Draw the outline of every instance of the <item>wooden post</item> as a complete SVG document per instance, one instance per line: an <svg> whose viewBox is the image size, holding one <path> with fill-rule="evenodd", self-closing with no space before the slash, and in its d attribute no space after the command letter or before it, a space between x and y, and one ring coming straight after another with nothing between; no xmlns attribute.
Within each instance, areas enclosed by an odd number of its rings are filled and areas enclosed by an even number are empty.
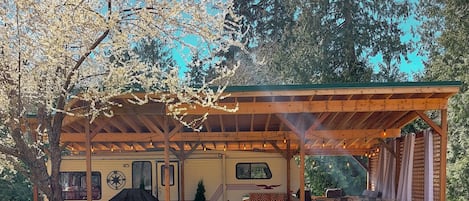
<svg viewBox="0 0 469 201"><path fill-rule="evenodd" d="M184 180L185 182L184 173L184 164L185 158L181 159L183 160L180 159L180 183L179 187L181 191L180 196L180 200L185 200L184 193L185 195L185 191L184 187L185 183ZM184 157L183 155L182 157Z"/></svg>
<svg viewBox="0 0 469 201"><path fill-rule="evenodd" d="M300 201L305 201L305 181L304 177L305 169L305 147L304 149L305 143L305 133L304 130L301 134L300 141L300 169L299 173L300 191Z"/></svg>
<svg viewBox="0 0 469 201"><path fill-rule="evenodd" d="M169 136L168 117L165 117L164 124L164 167L165 181L165 201L170 201L170 192L171 194L170 188L170 184L169 159L169 148L170 150L169 141Z"/></svg>
<svg viewBox="0 0 469 201"><path fill-rule="evenodd" d="M287 179L287 201L290 201L291 195L291 143L290 145L291 140L287 140L286 160L286 165L287 171L286 175Z"/></svg>
<svg viewBox="0 0 469 201"><path fill-rule="evenodd" d="M91 138L90 125L89 118L84 119L86 120L85 124L86 142L86 189L87 201L92 201L92 186L91 182L92 182L91 176L92 172L91 161L92 147L91 146Z"/></svg>
<svg viewBox="0 0 469 201"><path fill-rule="evenodd" d="M442 132L440 134L441 138L440 151L440 199L438 200L445 201L446 199L446 175L447 155L447 132L448 128L447 121L447 111L448 110L445 109L441 110L441 130Z"/></svg>

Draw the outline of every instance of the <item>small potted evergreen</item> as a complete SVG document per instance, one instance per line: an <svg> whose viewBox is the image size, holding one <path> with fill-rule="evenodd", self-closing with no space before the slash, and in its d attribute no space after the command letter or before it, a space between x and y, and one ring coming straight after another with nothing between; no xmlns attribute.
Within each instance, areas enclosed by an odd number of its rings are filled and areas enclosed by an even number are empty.
<svg viewBox="0 0 469 201"><path fill-rule="evenodd" d="M205 194L204 196L205 190L205 188L202 180L201 179L198 183L197 189L194 201L206 201Z"/></svg>

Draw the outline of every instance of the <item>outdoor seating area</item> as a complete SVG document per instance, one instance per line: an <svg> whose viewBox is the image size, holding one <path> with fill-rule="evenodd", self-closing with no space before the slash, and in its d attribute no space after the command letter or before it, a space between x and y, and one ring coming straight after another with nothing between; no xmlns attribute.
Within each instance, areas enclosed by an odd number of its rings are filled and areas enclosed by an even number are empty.
<svg viewBox="0 0 469 201"><path fill-rule="evenodd" d="M248 153L278 153L287 161L282 167L285 174L282 181L273 183L285 185L285 189L276 192L248 186L243 182L243 193L250 193L247 199L239 193L228 194L230 200L262 201L266 200L281 201L287 200L287 194L301 189L297 194L305 193L305 155L320 156L333 156L350 155L362 157L369 157L368 164L362 166L369 174L366 189L382 192L382 198L373 192L365 192L360 196L349 196L331 188L321 196L305 196L304 201L341 201L348 200L359 201L382 200L422 200L429 195L435 200L442 200L445 194L446 180L447 114L446 105L448 98L459 90L458 83L412 83L359 85L361 84L324 85L249 87L238 86L226 89L232 95L221 102L220 107L231 107L235 105L239 107L237 111L230 113L223 111L211 110L199 133L181 126L180 122L170 120L163 111L166 109L162 105L150 104L140 106L128 105L115 109L115 116L110 118L98 118L90 124L82 118L66 117L61 140L73 155L82 156L86 153L86 160L91 161L91 154L113 155L117 153L130 154L162 150L166 161L175 156L181 161L188 160L194 151L215 152L242 151L248 158ZM402 138L401 130L405 125L420 118L431 127L423 133L409 134ZM177 192L182 200L192 194L183 174L180 180L181 192ZM188 117L196 118L207 113L208 109L197 107L187 111ZM440 112L439 124L434 122L424 111L436 110ZM291 160L293 156L299 156L298 167L292 168ZM219 197L224 194L220 191L211 192ZM69 108L80 108L81 104L77 103ZM226 188L228 192L239 190ZM292 200L302 200L295 196Z"/></svg>

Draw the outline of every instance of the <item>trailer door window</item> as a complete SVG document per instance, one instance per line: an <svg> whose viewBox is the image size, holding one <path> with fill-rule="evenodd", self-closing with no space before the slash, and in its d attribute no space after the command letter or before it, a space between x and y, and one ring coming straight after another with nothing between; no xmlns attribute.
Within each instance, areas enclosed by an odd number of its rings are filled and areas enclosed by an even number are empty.
<svg viewBox="0 0 469 201"><path fill-rule="evenodd" d="M62 195L65 200L86 200L87 198L86 172L60 172L60 183L62 187ZM101 199L101 176L100 172L92 172L91 181L92 179L92 199L97 200Z"/></svg>
<svg viewBox="0 0 469 201"><path fill-rule="evenodd" d="M150 161L136 161L132 163L132 188L138 189L142 189L151 192L152 188L152 165Z"/></svg>
<svg viewBox="0 0 469 201"><path fill-rule="evenodd" d="M261 162L257 163L237 163L236 166L236 178L239 179L270 179L272 178L272 174L269 167L266 163Z"/></svg>
<svg viewBox="0 0 469 201"><path fill-rule="evenodd" d="M170 186L173 186L174 184L174 165L169 165L169 174ZM160 170L161 174L160 176L161 180L161 185L164 186L165 186L165 167L167 166L163 165L161 167L161 172Z"/></svg>

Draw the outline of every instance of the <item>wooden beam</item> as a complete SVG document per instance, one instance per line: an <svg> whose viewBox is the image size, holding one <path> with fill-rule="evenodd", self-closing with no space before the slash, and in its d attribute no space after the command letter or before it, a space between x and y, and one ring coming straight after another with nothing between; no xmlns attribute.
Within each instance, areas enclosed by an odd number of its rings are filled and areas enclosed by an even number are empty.
<svg viewBox="0 0 469 201"><path fill-rule="evenodd" d="M441 135L442 131L443 132L441 127L438 125L423 112L425 111L415 111L419 116L422 120L423 120L438 133Z"/></svg>
<svg viewBox="0 0 469 201"><path fill-rule="evenodd" d="M320 117L316 119L312 125L310 126L309 127L306 131L306 136L309 132L310 133L317 129L331 113L323 113Z"/></svg>
<svg viewBox="0 0 469 201"><path fill-rule="evenodd" d="M339 130L317 130L310 132L312 133L307 133L306 138L309 139L317 138L332 139L348 139L363 138L367 137L368 139L377 138L384 138L383 134L384 128L382 129L361 129ZM386 138L400 137L401 135L401 129L395 128L387 128L386 131Z"/></svg>
<svg viewBox="0 0 469 201"><path fill-rule="evenodd" d="M149 130L160 135L165 135L165 133L159 128L150 120L146 117L142 115L138 115L137 117L148 129Z"/></svg>
<svg viewBox="0 0 469 201"><path fill-rule="evenodd" d="M389 128L393 127L396 128L400 128L403 126L398 126L401 124L395 125L397 123L394 121L390 121L387 123L383 123L380 125L384 128ZM395 112L393 117L391 118L398 120L402 120L402 118L406 116L407 113L408 115L408 112L406 111L402 111L398 112Z"/></svg>
<svg viewBox="0 0 469 201"><path fill-rule="evenodd" d="M126 104L121 107L116 107L112 109L114 115L166 115L167 113L165 105L162 103L158 103L152 102L154 103L149 103L141 105L131 104Z"/></svg>
<svg viewBox="0 0 469 201"><path fill-rule="evenodd" d="M381 142L379 143L385 147L385 149L386 149L390 152L393 157L394 155L394 158L396 158L396 154L394 148L385 142L383 139L379 138L378 137L378 141Z"/></svg>
<svg viewBox="0 0 469 201"><path fill-rule="evenodd" d="M289 88L266 90L255 90L229 91L223 95L227 95L229 94L228 98L249 97L269 97L282 96L280 97L289 96L325 96L348 95L362 95L385 94L403 94L426 93L439 93L448 94L444 97L448 97L454 94L459 92L459 86L451 85L444 86L406 86L404 87L400 86L394 87L390 86L360 87L345 87L335 88L331 87L325 88L308 88L304 89L293 87L295 88ZM124 99L132 99L133 95L128 94L118 97ZM146 94L142 93L136 93L137 97L142 97ZM158 95L151 95L152 98Z"/></svg>
<svg viewBox="0 0 469 201"><path fill-rule="evenodd" d="M285 150L285 151L280 148L276 143L271 141L272 142L270 142L273 148L280 154L285 158L289 157L288 156L286 152L288 150ZM289 140L287 140L287 143L289 143Z"/></svg>
<svg viewBox="0 0 469 201"><path fill-rule="evenodd" d="M300 138L300 134L303 133L289 120L288 120L285 114L276 114L276 115L282 122L284 124L295 134Z"/></svg>
<svg viewBox="0 0 469 201"><path fill-rule="evenodd" d="M262 131L252 132L248 131L238 132L212 132L208 133L196 132L178 132L180 129L174 129L170 132L171 136L171 141L199 141L203 138L203 141L264 141L265 139L281 141L285 137L292 139L297 139L295 134L290 131ZM323 139L335 139L339 140L346 139L365 138L370 139L382 137L383 129L357 129L355 130L317 130L306 135L306 140ZM162 135L155 136L154 133L97 133L93 138L93 142L149 142L150 138L154 142L163 141L164 139ZM62 133L61 140L62 143L72 142L85 142L85 133ZM400 136L400 129L386 129L387 137L391 138Z"/></svg>
<svg viewBox="0 0 469 201"><path fill-rule="evenodd" d="M352 156L353 155L357 156L361 156L365 154L365 153L369 151L369 149L365 148L345 148L347 149L339 148L309 148L311 149L306 149L305 152L308 155L314 155L335 156L339 156L348 155Z"/></svg>
<svg viewBox="0 0 469 201"><path fill-rule="evenodd" d="M360 100L336 100L314 101L277 102L250 102L228 103L220 103L221 107L234 108L238 103L239 109L234 114L265 114L288 113L299 113L308 112L312 113L327 112L354 112L397 111L420 110L429 110L446 109L447 99L441 98L432 98L426 99L422 98L420 99L394 99ZM232 112L225 111L209 108L198 107L194 108L188 108L187 113L190 114L199 115L207 113L210 115L221 115L232 114ZM151 110L144 112L150 114L151 114Z"/></svg>
<svg viewBox="0 0 469 201"><path fill-rule="evenodd" d="M414 111L408 111L410 112L406 112L406 114L401 117L398 121L396 121L392 127L402 128L404 126L408 124L414 120L418 117L418 114Z"/></svg>
<svg viewBox="0 0 469 201"><path fill-rule="evenodd" d="M265 124L264 130L267 131L270 125L270 123L272 115L270 114L268 114L267 117Z"/></svg>
<svg viewBox="0 0 469 201"><path fill-rule="evenodd" d="M225 131L225 127L223 126L225 126L221 115L219 117L218 115L220 125L221 131Z"/></svg>
<svg viewBox="0 0 469 201"><path fill-rule="evenodd" d="M169 132L169 136L170 140L178 133L183 126L182 124L178 124Z"/></svg>
<svg viewBox="0 0 469 201"><path fill-rule="evenodd" d="M367 165L367 164L362 163L358 158L358 156L354 155L352 157L360 166L361 167L366 171L369 172L370 170Z"/></svg>

